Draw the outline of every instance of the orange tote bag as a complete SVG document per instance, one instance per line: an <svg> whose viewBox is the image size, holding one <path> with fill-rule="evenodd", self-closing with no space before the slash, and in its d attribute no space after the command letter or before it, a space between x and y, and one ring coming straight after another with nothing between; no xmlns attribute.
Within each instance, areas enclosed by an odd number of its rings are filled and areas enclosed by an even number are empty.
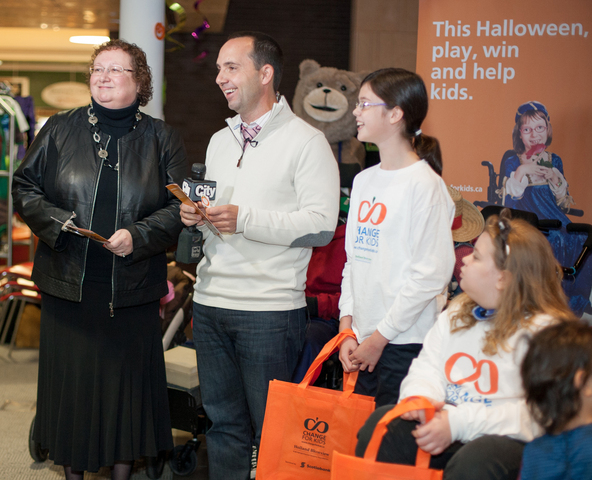
<svg viewBox="0 0 592 480"><path fill-rule="evenodd" d="M427 422L434 416L434 407L428 400L422 397L409 397L398 404L381 419L376 426L363 458L349 456L336 452L332 459L331 480L443 480L443 470L428 469L431 455L418 448L415 466L394 464L375 461L383 438L387 431L387 426L391 421L409 411L413 410L424 409Z"/></svg>
<svg viewBox="0 0 592 480"><path fill-rule="evenodd" d="M374 398L353 393L358 374L344 374L344 385L343 392L310 386L319 375L323 362L335 352L346 338L356 338L354 332L348 329L340 333L326 344L311 366L300 385L276 380L270 382L256 475L257 480L290 480L294 479L329 480L330 476L332 455L336 452L354 455L357 440L357 433L375 408Z"/></svg>

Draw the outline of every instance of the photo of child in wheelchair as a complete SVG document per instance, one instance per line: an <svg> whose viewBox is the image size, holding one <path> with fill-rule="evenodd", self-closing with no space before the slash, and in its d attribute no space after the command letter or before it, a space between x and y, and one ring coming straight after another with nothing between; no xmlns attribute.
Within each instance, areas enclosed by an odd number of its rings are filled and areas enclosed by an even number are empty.
<svg viewBox="0 0 592 480"><path fill-rule="evenodd" d="M551 244L555 256L563 267L574 265L580 256L587 238L585 224L573 224L567 215L581 217L585 213L580 209L573 208L576 202L569 192L569 186L564 173L563 162L559 155L548 151L554 137L550 113L543 103L536 101L529 101L520 105L515 113L512 134L512 149L505 152L500 163L499 173L496 173L493 164L487 160L480 163L489 169L489 185L487 189L487 201L477 201L473 203L479 207L497 205L535 214L541 222L539 226ZM578 275L567 276L564 282L564 289L569 298L571 309L579 316L591 311L590 296L592 288L592 261L581 259Z"/></svg>

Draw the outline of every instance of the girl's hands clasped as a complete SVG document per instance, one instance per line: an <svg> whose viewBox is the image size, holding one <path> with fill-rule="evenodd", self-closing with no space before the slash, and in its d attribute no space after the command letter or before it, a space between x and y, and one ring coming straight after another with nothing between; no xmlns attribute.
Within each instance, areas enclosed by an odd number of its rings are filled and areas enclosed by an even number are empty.
<svg viewBox="0 0 592 480"><path fill-rule="evenodd" d="M339 358L342 364L344 371L348 373L351 373L359 370L359 365L352 363L350 357L353 353L359 346L356 340L352 338L347 338L341 343L339 354Z"/></svg>
<svg viewBox="0 0 592 480"><path fill-rule="evenodd" d="M353 366L362 371L368 369L368 373L373 371L380 358L385 347L390 342L376 330L375 330L373 334L365 340L353 351L349 354L349 360Z"/></svg>

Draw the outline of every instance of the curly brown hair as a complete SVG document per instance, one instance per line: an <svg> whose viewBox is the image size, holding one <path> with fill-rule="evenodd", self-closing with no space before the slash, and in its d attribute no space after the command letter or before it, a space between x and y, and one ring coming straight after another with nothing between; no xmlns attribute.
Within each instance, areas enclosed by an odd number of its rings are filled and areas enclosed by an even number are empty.
<svg viewBox="0 0 592 480"><path fill-rule="evenodd" d="M507 340L521 328L527 328L534 317L538 314L547 314L556 319L573 319L573 315L568 306L567 298L562 289L562 269L553 254L550 244L543 234L525 221L520 219L511 219L510 209L503 209L499 217L495 215L488 218L485 229L491 238L495 249L494 258L497 269L509 272L509 280L500 296L500 305L491 321L493 325L486 335L482 351L488 355L495 355L499 348L507 350ZM477 304L465 294L461 294L452 302L459 307L451 319L452 332L470 328L477 322L471 312Z"/></svg>
<svg viewBox="0 0 592 480"><path fill-rule="evenodd" d="M129 43L120 39L115 39L98 46L93 53L90 59L89 68L93 66L96 58L101 52L108 50L121 50L129 55L133 71L132 76L138 87L137 99L139 100L141 106L145 106L152 98L153 93L151 68L147 63L146 55L144 51L135 44ZM87 75L87 84L90 84L90 71Z"/></svg>
<svg viewBox="0 0 592 480"><path fill-rule="evenodd" d="M550 434L556 434L564 431L569 422L579 413L582 403L580 392L592 374L592 326L580 321L562 323L541 330L530 341L529 349L522 363L521 372L527 404L535 420ZM582 372L579 386L576 380L577 371Z"/></svg>

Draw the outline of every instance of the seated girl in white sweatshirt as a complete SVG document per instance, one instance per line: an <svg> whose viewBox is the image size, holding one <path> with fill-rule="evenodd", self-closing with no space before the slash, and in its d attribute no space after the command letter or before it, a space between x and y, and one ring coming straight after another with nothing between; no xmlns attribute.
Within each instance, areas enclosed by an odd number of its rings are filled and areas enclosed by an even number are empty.
<svg viewBox="0 0 592 480"><path fill-rule="evenodd" d="M549 243L539 231L522 220L510 220L508 209L499 216L490 217L471 255L464 257L460 283L464 293L455 299L427 335L420 355L412 364L408 375L402 382L400 400L412 396L425 396L432 402L437 411L433 419L426 424L424 410L413 411L390 423L377 457L378 461L414 465L418 446L432 455L430 468L445 469L445 479L517 479L524 444L542 433L539 426L533 421L526 406L520 375L520 365L527 348L526 336L557 320L573 318L561 287L561 269L554 257ZM356 454L362 457L376 423L392 406L376 409L360 432Z"/></svg>

